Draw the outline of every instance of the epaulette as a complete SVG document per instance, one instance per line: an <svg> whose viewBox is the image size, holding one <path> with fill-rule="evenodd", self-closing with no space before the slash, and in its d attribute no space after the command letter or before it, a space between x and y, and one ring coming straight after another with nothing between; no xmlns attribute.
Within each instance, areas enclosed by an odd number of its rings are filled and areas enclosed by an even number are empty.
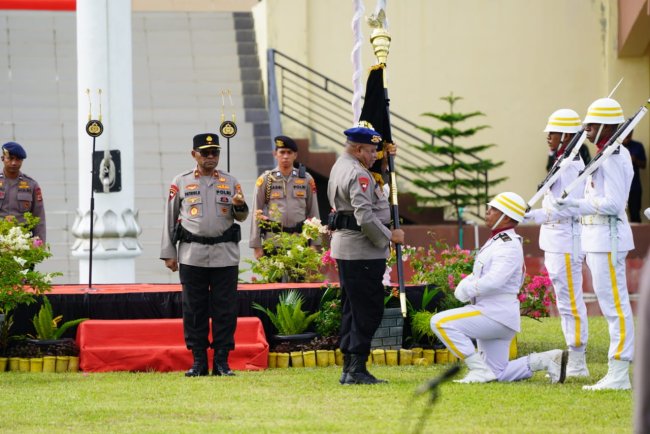
<svg viewBox="0 0 650 434"><path fill-rule="evenodd" d="M507 233L503 232L502 232L500 234L499 232L498 238L505 242L513 240L512 239Z"/></svg>

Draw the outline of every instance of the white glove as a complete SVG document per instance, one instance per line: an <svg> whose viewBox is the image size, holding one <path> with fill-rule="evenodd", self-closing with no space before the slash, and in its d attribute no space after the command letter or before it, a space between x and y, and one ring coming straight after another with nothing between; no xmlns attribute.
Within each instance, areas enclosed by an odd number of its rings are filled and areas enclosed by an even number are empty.
<svg viewBox="0 0 650 434"><path fill-rule="evenodd" d="M577 199L566 197L568 198L556 198L551 201L551 206L557 210L560 211L564 210L568 208L578 208L580 205L580 201Z"/></svg>
<svg viewBox="0 0 650 434"><path fill-rule="evenodd" d="M475 296L473 288L473 281L472 274L460 281L454 292L454 295L456 299L464 303L469 301L474 296Z"/></svg>
<svg viewBox="0 0 650 434"><path fill-rule="evenodd" d="M648 208L644 210L644 214L646 218L650 220L650 208Z"/></svg>
<svg viewBox="0 0 650 434"><path fill-rule="evenodd" d="M545 222L546 218L546 212L542 209L536 209L525 213L523 223L526 223L533 222L538 225L540 225Z"/></svg>

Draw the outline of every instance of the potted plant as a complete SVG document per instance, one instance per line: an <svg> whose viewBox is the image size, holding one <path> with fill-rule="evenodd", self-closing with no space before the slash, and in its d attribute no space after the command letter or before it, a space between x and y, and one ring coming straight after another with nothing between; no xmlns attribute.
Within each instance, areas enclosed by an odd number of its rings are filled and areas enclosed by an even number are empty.
<svg viewBox="0 0 650 434"><path fill-rule="evenodd" d="M274 342L284 342L289 341L297 344L307 342L317 336L315 332L305 332L314 320L318 317L320 312L309 314L301 309L305 298L295 289L281 293L274 313L269 309L264 307L257 303L253 303L252 307L267 314L271 322L277 330L278 334L273 336Z"/></svg>
<svg viewBox="0 0 650 434"><path fill-rule="evenodd" d="M322 255L317 248L311 246L312 241L319 239L327 232L327 228L321 224L320 219L312 218L305 221L301 233L286 233L281 231L281 225L277 222L278 218L272 220L267 218L260 211L256 217L258 224L266 231L267 236L263 243L263 249L266 254L257 260L246 260L251 266L251 271L255 274L254 281L260 283L291 282L315 282L322 281L323 277L320 271L322 264ZM270 213L278 212L271 208Z"/></svg>
<svg viewBox="0 0 650 434"><path fill-rule="evenodd" d="M38 313L34 316L32 320L36 333L35 339L39 342L54 342L58 341L68 329L75 326L88 319L89 318L82 318L65 322L59 326L59 324L62 320L62 315L54 317L51 304L47 296L43 295L42 297L43 303Z"/></svg>
<svg viewBox="0 0 650 434"><path fill-rule="evenodd" d="M40 238L32 236L31 230L39 222L38 218L33 216L29 213L24 213L24 223L19 222L14 216L8 216L0 220L0 315L4 316L0 327L0 355L6 354L11 337L10 330L13 320L13 313L16 307L21 304L30 304L34 302L36 297L50 290L52 278L62 273L42 273L35 270L35 266L51 256L48 246Z"/></svg>

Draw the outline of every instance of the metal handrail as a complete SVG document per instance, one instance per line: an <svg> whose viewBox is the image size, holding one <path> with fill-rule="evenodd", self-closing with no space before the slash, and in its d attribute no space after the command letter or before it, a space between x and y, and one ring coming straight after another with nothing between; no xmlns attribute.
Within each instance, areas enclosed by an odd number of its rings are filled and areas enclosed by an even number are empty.
<svg viewBox="0 0 650 434"><path fill-rule="evenodd" d="M275 49L269 49L268 57L269 81L269 118L271 122L271 131L281 131L280 120L282 116L304 127L313 133L316 140L316 146L344 146L341 136L341 131L349 127L352 122L352 109L350 103L353 93L352 89L297 61ZM424 152L417 148L417 144L434 144L436 140L448 145L452 144L448 139L428 134L420 130L417 124L396 113L391 112L391 127L393 139L399 146L399 161L413 167L421 166L422 161L433 161L439 165L458 159ZM484 177L485 191L478 190L474 193L467 187L457 187L457 191L462 194L481 194L488 195L488 171L479 173L458 169L453 174L454 178L466 179ZM398 172L397 175L401 191L417 192L435 195L437 191L420 187L414 184L416 175ZM471 208L464 210L464 214L481 219L484 203L480 201ZM444 179L438 173L419 174L421 180L438 181ZM468 157L474 161L482 161L475 155L469 153Z"/></svg>

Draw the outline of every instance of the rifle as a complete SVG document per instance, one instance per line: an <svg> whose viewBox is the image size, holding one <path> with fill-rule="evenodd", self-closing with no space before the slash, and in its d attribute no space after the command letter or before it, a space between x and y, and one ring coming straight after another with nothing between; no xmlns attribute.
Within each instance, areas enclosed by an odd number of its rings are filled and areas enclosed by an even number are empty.
<svg viewBox="0 0 650 434"><path fill-rule="evenodd" d="M538 189L534 196L528 201L526 212L530 211L532 207L551 187L556 181L564 170L569 167L570 162L575 158L586 138L586 132L584 127L577 133L576 133L565 149L561 156L557 159L543 181L538 185Z"/></svg>
<svg viewBox="0 0 650 434"><path fill-rule="evenodd" d="M632 131L645 115L650 107L650 98L638 111L634 116L630 118L621 125L603 147L589 163L584 168L576 179L564 189L561 198L566 198L571 191L578 185L582 183L586 177L590 175L600 167L607 158L617 150L624 140Z"/></svg>

